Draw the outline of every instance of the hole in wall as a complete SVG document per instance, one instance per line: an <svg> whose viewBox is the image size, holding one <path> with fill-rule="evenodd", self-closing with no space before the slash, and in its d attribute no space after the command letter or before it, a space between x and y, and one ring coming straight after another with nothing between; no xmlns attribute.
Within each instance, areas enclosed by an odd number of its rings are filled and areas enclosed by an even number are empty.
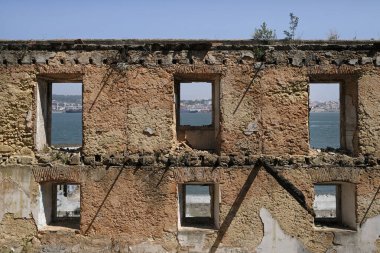
<svg viewBox="0 0 380 253"><path fill-rule="evenodd" d="M140 59L139 62L139 64L143 65L145 62L145 60L144 59Z"/></svg>
<svg viewBox="0 0 380 253"><path fill-rule="evenodd" d="M64 59L60 59L60 63L63 64L65 63Z"/></svg>
<svg viewBox="0 0 380 253"><path fill-rule="evenodd" d="M79 64L79 60L78 59L74 59L74 63L77 64Z"/></svg>
<svg viewBox="0 0 380 253"><path fill-rule="evenodd" d="M108 60L107 59L103 59L102 63L103 61L103 64L107 64L108 62Z"/></svg>
<svg viewBox="0 0 380 253"><path fill-rule="evenodd" d="M161 65L162 64L162 60L160 59L158 59L157 62L157 64Z"/></svg>
<svg viewBox="0 0 380 253"><path fill-rule="evenodd" d="M8 62L5 58L3 61L4 66L5 65L9 64L8 63Z"/></svg>
<svg viewBox="0 0 380 253"><path fill-rule="evenodd" d="M100 158L102 158L101 155L97 154L96 156L95 154L95 162L101 162L102 159Z"/></svg>
<svg viewBox="0 0 380 253"><path fill-rule="evenodd" d="M178 62L178 60L177 59L173 59L172 62L173 64L177 64Z"/></svg>
<svg viewBox="0 0 380 253"><path fill-rule="evenodd" d="M92 64L94 63L92 58L89 58L89 63Z"/></svg>
<svg viewBox="0 0 380 253"><path fill-rule="evenodd" d="M22 64L22 60L20 59L18 59L17 62L20 66Z"/></svg>
<svg viewBox="0 0 380 253"><path fill-rule="evenodd" d="M194 60L191 58L190 57L189 62L190 64L194 64Z"/></svg>
<svg viewBox="0 0 380 253"><path fill-rule="evenodd" d="M32 60L32 64L36 64L36 59L33 58Z"/></svg>

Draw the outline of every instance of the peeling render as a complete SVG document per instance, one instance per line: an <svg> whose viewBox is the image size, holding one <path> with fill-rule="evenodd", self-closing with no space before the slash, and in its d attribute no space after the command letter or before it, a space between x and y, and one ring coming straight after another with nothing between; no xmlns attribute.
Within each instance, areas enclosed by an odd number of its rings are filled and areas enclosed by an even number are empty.
<svg viewBox="0 0 380 253"><path fill-rule="evenodd" d="M378 189L380 184L380 85L380 41L267 41L142 40L57 40L53 41L0 41L0 172L0 251L30 252L251 252L380 252L380 206ZM49 145L49 84L56 82L81 82L83 86L83 146L73 150L55 148ZM310 82L333 82L341 82L341 149L314 150L309 148L308 107L308 87ZM213 83L213 129L187 129L177 127L176 84L180 81L205 81ZM219 192L213 194L213 218L217 220L214 227L181 226L178 186L185 184L207 184ZM343 190L341 206L345 208L342 220L322 226L314 222L314 184L338 184ZM70 227L68 223L52 224L55 197L51 190L52 184L80 184L80 227Z"/></svg>
<svg viewBox="0 0 380 253"><path fill-rule="evenodd" d="M257 247L256 252L260 253L261 252L280 252L284 250L288 252L303 253L307 253L309 252L302 243L295 238L285 234L276 220L274 220L269 211L264 208L260 209L260 217L264 225L264 236L259 246Z"/></svg>
<svg viewBox="0 0 380 253"><path fill-rule="evenodd" d="M358 228L358 231L354 233L350 231L343 232L339 233L339 232L334 233L334 246L330 248L338 253L342 253L345 252L349 253L358 252L374 252L379 251L376 244L380 237L380 214L367 220L362 226Z"/></svg>

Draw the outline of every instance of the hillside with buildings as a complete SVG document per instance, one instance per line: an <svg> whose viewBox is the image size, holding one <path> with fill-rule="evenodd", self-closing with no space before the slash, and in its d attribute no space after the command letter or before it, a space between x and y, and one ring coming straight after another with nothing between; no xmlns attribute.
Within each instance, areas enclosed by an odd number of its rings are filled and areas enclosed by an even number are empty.
<svg viewBox="0 0 380 253"><path fill-rule="evenodd" d="M310 112L339 112L339 102L337 101L325 101L327 102L311 101L309 105Z"/></svg>

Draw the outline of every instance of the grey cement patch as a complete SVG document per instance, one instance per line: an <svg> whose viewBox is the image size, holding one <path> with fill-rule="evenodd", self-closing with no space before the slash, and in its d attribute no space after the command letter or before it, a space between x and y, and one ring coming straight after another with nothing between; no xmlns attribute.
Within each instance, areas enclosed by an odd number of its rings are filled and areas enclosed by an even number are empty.
<svg viewBox="0 0 380 253"><path fill-rule="evenodd" d="M334 246L329 249L334 250L338 253L345 253L368 252L377 252L376 245L376 240L380 238L380 215L370 218L356 231L338 231L334 232L335 237L334 238Z"/></svg>
<svg viewBox="0 0 380 253"><path fill-rule="evenodd" d="M257 253L279 252L283 253L287 252L292 253L304 253L309 252L301 242L294 238L284 233L277 221L273 219L273 218L267 209L261 207L260 212L260 217L264 225L264 237L259 245L256 249Z"/></svg>

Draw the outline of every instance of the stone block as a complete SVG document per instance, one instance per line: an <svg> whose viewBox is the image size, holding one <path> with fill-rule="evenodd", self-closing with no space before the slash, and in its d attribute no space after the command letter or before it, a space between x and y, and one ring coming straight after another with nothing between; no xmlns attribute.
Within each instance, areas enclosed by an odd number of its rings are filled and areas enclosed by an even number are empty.
<svg viewBox="0 0 380 253"><path fill-rule="evenodd" d="M219 165L222 167L228 167L230 161L230 157L225 155L221 155L218 160L219 160Z"/></svg>
<svg viewBox="0 0 380 253"><path fill-rule="evenodd" d="M92 165L95 164L95 158L92 156L85 156L83 159L84 164L88 165Z"/></svg>
<svg viewBox="0 0 380 253"><path fill-rule="evenodd" d="M137 165L139 162L139 155L135 154L133 155L129 155L126 159L126 163L129 165Z"/></svg>
<svg viewBox="0 0 380 253"><path fill-rule="evenodd" d="M377 56L375 60L375 64L376 66L380 66L380 56Z"/></svg>
<svg viewBox="0 0 380 253"><path fill-rule="evenodd" d="M32 164L33 160L33 157L27 156L21 156L17 157L17 163L22 164Z"/></svg>
<svg viewBox="0 0 380 253"><path fill-rule="evenodd" d="M345 60L341 59L337 58L339 59L335 59L331 62L334 64L338 66L342 65L344 61Z"/></svg>
<svg viewBox="0 0 380 253"><path fill-rule="evenodd" d="M265 68L265 64L262 62L257 62L254 64L254 68L257 70L260 69L264 69Z"/></svg>
<svg viewBox="0 0 380 253"><path fill-rule="evenodd" d="M300 67L304 65L305 57L305 53L301 51L295 50L296 51L292 51L290 55L291 63L291 65L295 66Z"/></svg>
<svg viewBox="0 0 380 253"><path fill-rule="evenodd" d="M203 160L203 166L205 166L212 167L216 165L218 159L217 157L210 154L206 155L204 155Z"/></svg>
<svg viewBox="0 0 380 253"><path fill-rule="evenodd" d="M17 64L17 56L11 51L9 52L3 53L3 58L2 56L3 60L4 60L8 63L6 64Z"/></svg>
<svg viewBox="0 0 380 253"><path fill-rule="evenodd" d="M0 145L0 154L9 154L13 152L14 151L13 148L7 145Z"/></svg>
<svg viewBox="0 0 380 253"><path fill-rule="evenodd" d="M35 59L35 63L38 64L46 64L46 60L48 60L55 57L56 53L52 52L42 52L38 51L36 52L32 52L31 55L32 59Z"/></svg>
<svg viewBox="0 0 380 253"><path fill-rule="evenodd" d="M78 154L72 154L69 159L68 163L71 165L79 165L80 163L80 155Z"/></svg>
<svg viewBox="0 0 380 253"><path fill-rule="evenodd" d="M138 162L140 165L145 166L149 166L154 165L156 159L155 158L153 155L146 155L139 157Z"/></svg>
<svg viewBox="0 0 380 253"><path fill-rule="evenodd" d="M350 59L348 62L349 65L354 65L358 64L358 59Z"/></svg>
<svg viewBox="0 0 380 253"><path fill-rule="evenodd" d="M41 155L36 155L36 157L39 163L50 163L52 161L52 157L48 154L45 154Z"/></svg>
<svg viewBox="0 0 380 253"><path fill-rule="evenodd" d="M361 64L369 64L373 62L372 58L370 57L362 57L361 60Z"/></svg>

